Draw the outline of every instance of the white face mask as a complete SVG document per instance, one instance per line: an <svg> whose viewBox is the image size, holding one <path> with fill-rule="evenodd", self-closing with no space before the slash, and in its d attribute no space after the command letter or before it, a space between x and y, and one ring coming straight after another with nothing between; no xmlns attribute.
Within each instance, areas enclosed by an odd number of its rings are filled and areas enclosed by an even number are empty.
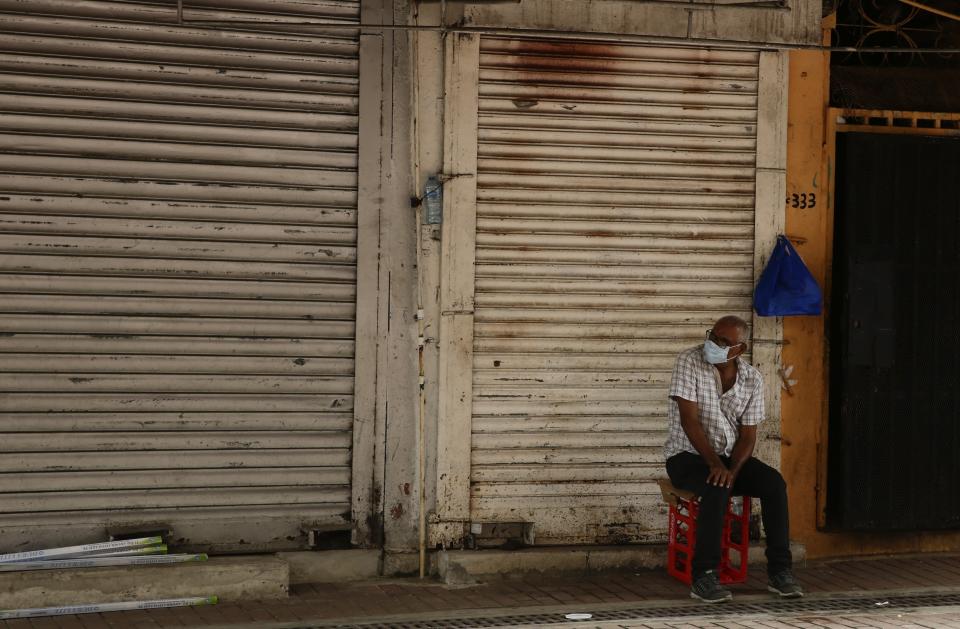
<svg viewBox="0 0 960 629"><path fill-rule="evenodd" d="M727 362L732 359L729 356L730 350L738 346L737 345L725 348L721 347L712 340L709 339L705 341L703 350L704 358L708 363L716 365Z"/></svg>

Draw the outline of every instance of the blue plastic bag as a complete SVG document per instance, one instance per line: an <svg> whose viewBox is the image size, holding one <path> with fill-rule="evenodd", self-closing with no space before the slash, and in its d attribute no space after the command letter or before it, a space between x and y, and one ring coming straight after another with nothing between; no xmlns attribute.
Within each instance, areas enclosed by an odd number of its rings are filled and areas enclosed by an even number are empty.
<svg viewBox="0 0 960 629"><path fill-rule="evenodd" d="M785 236L780 235L769 261L758 281L754 295L754 307L759 316L819 315L822 310L822 291L796 251Z"/></svg>

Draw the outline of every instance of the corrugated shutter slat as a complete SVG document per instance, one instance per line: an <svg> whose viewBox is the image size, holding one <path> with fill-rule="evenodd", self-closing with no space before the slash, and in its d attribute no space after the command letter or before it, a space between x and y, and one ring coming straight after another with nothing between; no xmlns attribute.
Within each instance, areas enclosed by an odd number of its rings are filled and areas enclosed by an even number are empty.
<svg viewBox="0 0 960 629"><path fill-rule="evenodd" d="M0 0L0 393L0 525L7 545L39 544L75 525L74 540L110 527L169 526L182 545L211 548L290 548L305 544L304 531L349 529L356 285L358 31L321 26L359 24L359 2L342 0L185 0L182 25L175 4L131 1Z"/></svg>
<svg viewBox="0 0 960 629"><path fill-rule="evenodd" d="M758 56L755 52L487 38L481 39L475 302L471 508L473 521L533 521L537 543L604 543L661 538L665 524L655 479L664 475L661 449L665 439L666 391L676 353L702 340L705 329L722 313L749 317L753 278Z"/></svg>

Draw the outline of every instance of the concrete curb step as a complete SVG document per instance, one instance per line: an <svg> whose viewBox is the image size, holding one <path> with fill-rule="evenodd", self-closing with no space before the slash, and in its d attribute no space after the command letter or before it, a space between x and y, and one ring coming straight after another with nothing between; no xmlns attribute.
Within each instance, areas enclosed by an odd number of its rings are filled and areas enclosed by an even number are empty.
<svg viewBox="0 0 960 629"><path fill-rule="evenodd" d="M627 546L555 547L534 547L515 550L461 550L439 551L435 557L437 574L448 585L470 584L480 579L522 573L541 573L550 575L657 568L664 566L667 554L666 544ZM765 563L764 545L751 545L748 560L750 564ZM791 543L795 564L800 565L805 560L806 552L803 544Z"/></svg>
<svg viewBox="0 0 960 629"><path fill-rule="evenodd" d="M216 595L223 602L280 599L286 598L291 584L353 581L374 578L385 572L390 557L382 557L379 550L356 550L288 552L273 555L256 555L212 558L206 561L154 566L127 566L0 573L0 609L17 609L82 604ZM665 544L654 545L571 547L534 547L515 550L488 550L439 551L431 554L431 572L449 585L462 585L518 573L570 574L663 567L666 556ZM753 563L763 562L763 546L751 546L749 561ZM804 546L793 544L795 562L800 564L806 556Z"/></svg>
<svg viewBox="0 0 960 629"><path fill-rule="evenodd" d="M101 567L0 573L0 609L17 609L114 602L217 595L222 602L233 602L284 598L288 596L290 569L287 562L274 556L253 556L212 558L206 561L164 565Z"/></svg>
<svg viewBox="0 0 960 629"><path fill-rule="evenodd" d="M314 583L339 583L378 578L381 573L381 551L370 549L349 549L343 550L302 551L278 552L276 556L289 564L289 583L292 585Z"/></svg>

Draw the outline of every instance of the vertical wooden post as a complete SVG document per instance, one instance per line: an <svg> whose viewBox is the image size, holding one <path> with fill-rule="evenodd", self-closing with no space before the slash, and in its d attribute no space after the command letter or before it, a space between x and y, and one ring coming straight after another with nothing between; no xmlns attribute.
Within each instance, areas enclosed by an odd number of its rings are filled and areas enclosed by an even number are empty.
<svg viewBox="0 0 960 629"><path fill-rule="evenodd" d="M783 234L785 227L787 101L787 53L783 51L760 52L759 68L755 213L755 234L754 281L758 279L770 257L778 234ZM775 467L780 468L780 415L781 379L779 374L783 334L782 317L761 317L754 315L753 331L755 342L753 349L753 363L763 374L767 421L762 424L757 447L757 456Z"/></svg>
<svg viewBox="0 0 960 629"><path fill-rule="evenodd" d="M470 464L471 448L475 255L476 217L479 35L455 33L447 37L444 121L444 193L440 281L439 374L439 412L437 434L437 504L430 544L458 545L470 516Z"/></svg>
<svg viewBox="0 0 960 629"><path fill-rule="evenodd" d="M831 314L832 277L835 215L836 152L837 119L841 111L827 106L824 136L822 175L824 179L823 197L826 204L823 229L824 243L824 274L823 283L825 315L823 319L822 337L822 398L819 431L817 436L816 507L816 525L820 530L827 527L828 448L829 444L830 392L829 380L830 358L830 349L827 328Z"/></svg>
<svg viewBox="0 0 960 629"><path fill-rule="evenodd" d="M377 467L375 463L377 367L378 361L379 244L382 158L381 153L381 124L365 124L381 119L383 39L378 33L363 33L360 39L360 61L358 165L357 274L353 443L352 454L352 543L362 547L372 547L382 545L382 483L375 481ZM374 19L371 2L364 2L364 17L368 20Z"/></svg>

